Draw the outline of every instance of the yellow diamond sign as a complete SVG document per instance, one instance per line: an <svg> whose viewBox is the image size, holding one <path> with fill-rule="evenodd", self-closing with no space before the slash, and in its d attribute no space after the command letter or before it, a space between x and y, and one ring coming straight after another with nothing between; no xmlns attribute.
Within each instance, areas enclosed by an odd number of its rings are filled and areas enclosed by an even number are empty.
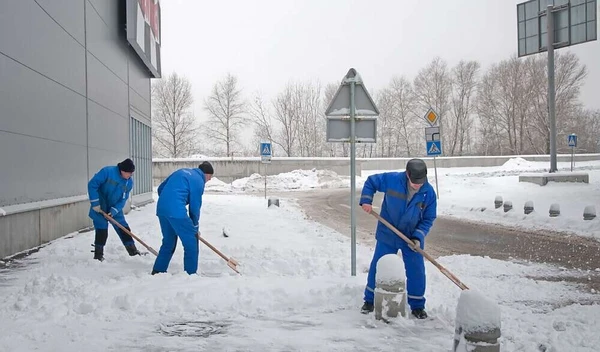
<svg viewBox="0 0 600 352"><path fill-rule="evenodd" d="M437 123L438 117L437 113L432 109L429 109L425 116L425 120L432 126L433 126Z"/></svg>

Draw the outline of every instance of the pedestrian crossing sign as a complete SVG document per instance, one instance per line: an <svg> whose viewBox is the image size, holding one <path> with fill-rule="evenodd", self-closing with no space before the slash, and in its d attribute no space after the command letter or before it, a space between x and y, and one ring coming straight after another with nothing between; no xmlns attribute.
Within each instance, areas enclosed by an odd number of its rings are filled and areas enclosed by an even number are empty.
<svg viewBox="0 0 600 352"><path fill-rule="evenodd" d="M568 146L571 147L577 147L577 136L574 134L572 134L568 136Z"/></svg>
<svg viewBox="0 0 600 352"><path fill-rule="evenodd" d="M428 141L426 142L427 150L427 155L430 156L434 156L441 155L442 153L441 142L440 140L436 140L434 141Z"/></svg>
<svg viewBox="0 0 600 352"><path fill-rule="evenodd" d="M264 163L268 163L271 161L272 153L271 143L269 142L262 142L260 143L260 147L261 161Z"/></svg>

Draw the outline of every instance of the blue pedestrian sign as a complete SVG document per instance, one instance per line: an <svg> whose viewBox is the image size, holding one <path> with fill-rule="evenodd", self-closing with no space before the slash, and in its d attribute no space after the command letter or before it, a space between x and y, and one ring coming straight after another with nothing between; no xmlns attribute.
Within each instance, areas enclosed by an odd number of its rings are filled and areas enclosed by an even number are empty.
<svg viewBox="0 0 600 352"><path fill-rule="evenodd" d="M441 140L434 140L432 141L428 141L426 142L427 154L429 156L437 156L442 154Z"/></svg>
<svg viewBox="0 0 600 352"><path fill-rule="evenodd" d="M261 142L260 145L260 149L261 161L264 163L270 163L272 155L272 151L271 144L270 142Z"/></svg>
<svg viewBox="0 0 600 352"><path fill-rule="evenodd" d="M577 147L577 135L573 134L572 134L568 136L568 146L571 147Z"/></svg>

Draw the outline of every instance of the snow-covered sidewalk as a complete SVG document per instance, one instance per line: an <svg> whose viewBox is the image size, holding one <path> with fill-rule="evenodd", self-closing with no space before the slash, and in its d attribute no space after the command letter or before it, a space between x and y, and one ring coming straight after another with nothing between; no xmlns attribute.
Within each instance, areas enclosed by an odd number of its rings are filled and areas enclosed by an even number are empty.
<svg viewBox="0 0 600 352"><path fill-rule="evenodd" d="M399 318L387 325L359 313L371 250L358 246L358 276L350 277L350 244L348 238L321 225L308 221L291 201L282 198L281 208L267 208L263 198L239 195L205 195L200 230L208 241L241 263L242 276L238 276L205 246L201 246L200 276L188 276L182 270L182 247L175 252L168 274L150 276L154 256L128 257L111 228L103 264L91 259L92 232L62 238L46 246L14 267L0 273L0 330L0 351L350 351L451 351L455 314L460 290L428 262L427 309L435 320L427 321ZM600 305L588 305L598 297L565 283L539 280L546 276L559 277L566 273L548 266L512 263L472 256L440 257L440 262L469 286L499 304L502 311L502 351L596 351L600 343ZM158 250L161 238L154 203L132 211L128 216L132 231ZM229 238L221 236L224 227Z"/></svg>

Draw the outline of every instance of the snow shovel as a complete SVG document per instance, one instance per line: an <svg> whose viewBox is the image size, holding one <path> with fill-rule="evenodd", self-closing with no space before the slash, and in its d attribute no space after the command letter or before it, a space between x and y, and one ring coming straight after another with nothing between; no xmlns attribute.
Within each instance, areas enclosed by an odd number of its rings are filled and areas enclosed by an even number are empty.
<svg viewBox="0 0 600 352"><path fill-rule="evenodd" d="M206 245L217 254L226 261L228 266L237 273L241 275L241 273L237 270L237 266L239 263L234 259L226 256L207 241L201 237L199 231L196 235L199 240Z"/></svg>
<svg viewBox="0 0 600 352"><path fill-rule="evenodd" d="M127 229L107 214L104 211L100 210L100 213L108 220L112 223L116 225L122 230L133 238L141 244L157 257L158 254L153 248L149 246L138 237L132 233Z"/></svg>
<svg viewBox="0 0 600 352"><path fill-rule="evenodd" d="M408 243L411 248L421 254L426 258L433 264L447 277L460 288L463 290L468 290L469 288L464 284L454 275L441 265L435 259L415 245L411 240L387 221L381 217L378 213L372 210L370 213L392 231L406 242Z"/></svg>

